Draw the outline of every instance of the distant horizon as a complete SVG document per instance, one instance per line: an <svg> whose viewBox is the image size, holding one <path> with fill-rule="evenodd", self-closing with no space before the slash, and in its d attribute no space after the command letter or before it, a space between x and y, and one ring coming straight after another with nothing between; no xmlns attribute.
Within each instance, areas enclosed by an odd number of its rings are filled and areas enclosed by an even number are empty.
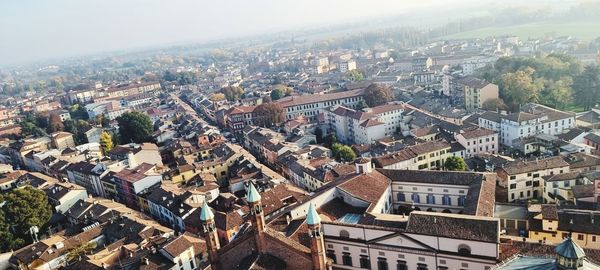
<svg viewBox="0 0 600 270"><path fill-rule="evenodd" d="M412 20L406 26L430 26L462 16L477 16L470 9L479 6L487 10L495 7L494 1L460 0L440 3L434 0L410 1L376 0L367 2L356 0L330 0L326 1L308 0L300 2L289 0L257 0L253 1L235 0L220 2L201 3L190 0L175 0L167 2L156 0L91 0L87 1L67 0L45 1L31 0L0 3L4 13L0 20L0 35L5 39L0 45L0 66L16 66L29 65L41 62L126 52L136 52L180 46L199 45L223 40L255 37L309 30L313 31L328 27L337 27L379 19L401 19L408 16ZM422 16L417 12L427 10L427 14ZM531 4L538 2L547 3L542 0L534 0ZM457 12L461 7L466 14ZM444 9L437 8L441 3Z"/></svg>

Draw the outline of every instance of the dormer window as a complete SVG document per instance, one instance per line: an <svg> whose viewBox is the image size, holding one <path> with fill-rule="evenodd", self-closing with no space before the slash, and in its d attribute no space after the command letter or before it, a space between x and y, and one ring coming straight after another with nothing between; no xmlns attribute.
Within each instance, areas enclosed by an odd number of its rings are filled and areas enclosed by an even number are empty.
<svg viewBox="0 0 600 270"><path fill-rule="evenodd" d="M471 249L468 245L464 244L462 244L458 246L458 253L461 255L471 255Z"/></svg>

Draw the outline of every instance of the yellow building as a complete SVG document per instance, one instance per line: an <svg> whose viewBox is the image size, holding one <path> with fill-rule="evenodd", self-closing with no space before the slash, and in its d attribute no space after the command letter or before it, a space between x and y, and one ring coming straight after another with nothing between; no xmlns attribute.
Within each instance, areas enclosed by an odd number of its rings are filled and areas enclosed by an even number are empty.
<svg viewBox="0 0 600 270"><path fill-rule="evenodd" d="M559 244L571 234L572 239L579 245L584 248L595 249L600 249L600 211L579 210L567 209L558 210L556 205L541 205L541 209L540 213L534 216L530 225L529 238L531 239L550 244Z"/></svg>

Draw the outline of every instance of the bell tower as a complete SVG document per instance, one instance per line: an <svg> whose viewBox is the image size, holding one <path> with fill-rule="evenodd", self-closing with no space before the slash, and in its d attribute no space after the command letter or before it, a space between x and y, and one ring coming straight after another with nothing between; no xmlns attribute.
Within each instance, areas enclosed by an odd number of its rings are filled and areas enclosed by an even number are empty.
<svg viewBox="0 0 600 270"><path fill-rule="evenodd" d="M248 188L247 197L247 201L249 204L252 217L252 224L255 231L255 238L258 252L262 254L266 252L266 245L264 232L265 230L265 220L263 210L261 203L261 197L259 193L251 181Z"/></svg>
<svg viewBox="0 0 600 270"><path fill-rule="evenodd" d="M325 254L325 250L322 230L321 229L321 220L317 212L313 203L310 203L306 219L310 241L311 255L313 263L313 269L318 270L322 270L329 269L332 267L327 263L327 259Z"/></svg>
<svg viewBox="0 0 600 270"><path fill-rule="evenodd" d="M205 200L201 209L200 217L202 224L202 230L207 247L207 251L209 256L209 261L211 265L212 269L221 270L218 251L220 249L220 245L216 227L215 228L214 215L212 211Z"/></svg>

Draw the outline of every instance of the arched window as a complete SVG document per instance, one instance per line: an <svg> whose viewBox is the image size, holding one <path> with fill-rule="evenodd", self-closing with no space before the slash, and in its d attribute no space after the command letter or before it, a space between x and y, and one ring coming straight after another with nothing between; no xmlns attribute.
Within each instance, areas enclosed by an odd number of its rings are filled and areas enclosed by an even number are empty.
<svg viewBox="0 0 600 270"><path fill-rule="evenodd" d="M341 230L339 234L341 238L349 238L349 232L345 230Z"/></svg>
<svg viewBox="0 0 600 270"><path fill-rule="evenodd" d="M471 249L468 245L462 244L458 246L458 253L462 255L470 255L471 253Z"/></svg>

